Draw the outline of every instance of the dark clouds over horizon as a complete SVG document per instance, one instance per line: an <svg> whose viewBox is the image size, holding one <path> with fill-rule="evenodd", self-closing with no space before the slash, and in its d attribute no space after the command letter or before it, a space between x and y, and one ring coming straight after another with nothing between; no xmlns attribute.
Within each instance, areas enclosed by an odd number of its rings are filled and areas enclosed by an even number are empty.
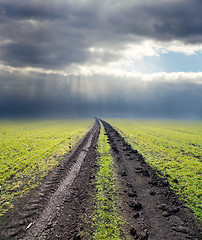
<svg viewBox="0 0 202 240"><path fill-rule="evenodd" d="M6 82L6 88L0 90L0 108L1 116L41 116L64 117L73 116L82 117L105 116L157 117L164 118L179 118L202 119L202 110L201 106L202 88L202 84L192 83L189 78L185 81L175 81L171 82L162 81L159 75L153 82L147 82L139 80L112 77L95 76L87 77L73 76L65 77L52 75L40 74L27 81L26 76L16 75L14 79L6 74L4 81Z"/></svg>
<svg viewBox="0 0 202 240"><path fill-rule="evenodd" d="M157 79L152 74L147 76L147 81L139 75L127 77L127 73L133 72L133 67L138 69L138 64L133 59L143 59L148 56L159 55L159 51L167 51L180 52L184 54L200 54L202 41L202 0L196 0L189 1L183 0L142 1L132 0L125 1L107 0L74 0L59 0L55 1L47 0L42 1L36 0L0 0L0 116L23 115L55 115L74 116L113 115L122 115L144 117L167 117L202 118L202 112L200 104L202 100L202 73L191 78L191 73L178 75L161 74ZM158 68L151 63L151 69ZM173 77L177 76L174 82Z"/></svg>

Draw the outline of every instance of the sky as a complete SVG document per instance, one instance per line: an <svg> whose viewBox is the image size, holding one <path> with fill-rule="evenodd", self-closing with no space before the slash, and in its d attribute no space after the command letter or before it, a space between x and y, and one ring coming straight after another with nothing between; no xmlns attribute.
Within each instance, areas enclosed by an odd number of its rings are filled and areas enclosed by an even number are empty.
<svg viewBox="0 0 202 240"><path fill-rule="evenodd" d="M190 119L202 119L202 0L128 0L124 1L116 0L0 0L0 117L19 116L33 116L90 117L94 116L103 117L171 118Z"/></svg>

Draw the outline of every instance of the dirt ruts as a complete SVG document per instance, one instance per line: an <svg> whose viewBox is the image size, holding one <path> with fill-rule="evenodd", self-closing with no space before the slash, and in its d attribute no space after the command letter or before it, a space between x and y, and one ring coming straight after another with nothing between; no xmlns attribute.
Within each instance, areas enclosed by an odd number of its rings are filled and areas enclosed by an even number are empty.
<svg viewBox="0 0 202 240"><path fill-rule="evenodd" d="M14 210L5 215L1 220L0 233L0 239L3 240L17 239L26 240L43 240L50 239L54 240L59 239L81 239L80 234L87 224L84 218L91 213L92 197L94 187L91 183L91 178L93 166L95 158L95 149L99 133L100 125L97 119L93 127L77 145L60 163L44 180L43 184L17 203Z"/></svg>
<svg viewBox="0 0 202 240"><path fill-rule="evenodd" d="M77 240L81 239L88 240L92 239L92 235L94 230L92 224L92 214L94 210L95 182L95 176L97 172L96 156L96 146L100 129L100 124L97 119L95 124L91 130L81 139L74 149L64 157L56 168L52 170L39 187L34 190L27 196L19 200L14 209L7 213L0 220L0 240L73 240ZM120 191L116 194L121 196L117 203L118 212L126 222L123 236L123 240L127 236L132 239L147 240L184 240L188 239L193 240L200 240L200 224L194 219L193 215L174 194L170 189L167 181L159 178L155 172L147 164L144 159L136 150L132 149L112 126L101 120L105 128L115 165L115 168L119 175L119 185Z"/></svg>
<svg viewBox="0 0 202 240"><path fill-rule="evenodd" d="M161 240L165 239L169 240L173 239L178 240L193 239L191 240L201 239L199 227L199 223L194 219L193 215L183 204L170 189L166 180L160 179L154 171L147 164L139 153L131 148L113 127L106 122L101 120L103 124L111 146L113 156L119 172L121 187L123 192L122 201L122 209L124 217L128 220L130 228L129 230L133 239L138 239Z"/></svg>

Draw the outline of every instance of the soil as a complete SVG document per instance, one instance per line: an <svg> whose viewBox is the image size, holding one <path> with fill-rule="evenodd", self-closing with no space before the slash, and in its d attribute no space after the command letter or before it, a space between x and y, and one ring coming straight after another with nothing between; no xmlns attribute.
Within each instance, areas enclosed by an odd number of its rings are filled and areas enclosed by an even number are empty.
<svg viewBox="0 0 202 240"><path fill-rule="evenodd" d="M0 220L0 240L58 240L67 240L92 239L93 230L91 217L94 207L95 183L95 175L97 170L96 157L96 146L101 124L96 120L95 124L91 130L81 139L74 149L70 152L62 159L57 167L51 171L38 188L32 191L26 196L18 201L13 209L3 216ZM120 198L118 204L119 212L127 223L123 232L123 240L127 235L131 239L167 240L176 239L174 240L200 239L200 224L194 217L191 211L184 206L184 205L169 188L168 182L160 178L147 164L144 159L137 151L132 149L119 134L107 123L102 121L108 137L112 155L115 161L115 168L119 176L119 191Z"/></svg>
<svg viewBox="0 0 202 240"><path fill-rule="evenodd" d="M125 142L124 138L110 125L106 122L102 121L111 146L113 156L118 170L120 185L123 193L121 206L123 214L128 222L127 231L133 236L132 239L138 239L161 240L165 239L169 240L173 239L178 240L193 239L191 240L201 239L200 228L201 230L201 224L194 218L193 214L189 209L185 207L184 203L178 199L174 192L170 189L167 181L159 177L155 171L146 163L142 155L135 150L131 148L131 146Z"/></svg>

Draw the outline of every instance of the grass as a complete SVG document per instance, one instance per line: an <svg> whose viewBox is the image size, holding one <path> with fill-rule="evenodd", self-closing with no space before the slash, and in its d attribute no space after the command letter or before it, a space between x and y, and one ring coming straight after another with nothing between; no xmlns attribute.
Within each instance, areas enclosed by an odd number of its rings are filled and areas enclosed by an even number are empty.
<svg viewBox="0 0 202 240"><path fill-rule="evenodd" d="M98 141L98 158L97 163L99 167L97 168L99 169L96 176L96 189L95 204L96 206L93 221L95 228L96 229L92 238L96 240L105 239L116 240L120 239L120 229L123 224L122 220L118 216L116 208L116 197L117 189L116 185L117 181L117 176L114 170L113 160L110 154L110 147L107 141L107 137L104 130L103 125L101 128L100 135Z"/></svg>
<svg viewBox="0 0 202 240"><path fill-rule="evenodd" d="M0 150L1 148L0 157L0 190L1 194L0 201L0 215L3 215L8 209L12 208L13 201L18 197L24 194L32 188L36 187L42 178L57 164L59 159L63 156L70 150L71 150L78 141L87 131L92 123L92 120L63 120L41 121L0 121Z"/></svg>
<svg viewBox="0 0 202 240"><path fill-rule="evenodd" d="M155 169L160 171L164 178L167 178L172 189L174 189L185 202L187 206L191 209L200 220L202 220L202 164L202 122L153 121L144 121L128 119L108 119L107 121L119 131L127 140L131 144L133 148L138 150L145 158L148 163Z"/></svg>

